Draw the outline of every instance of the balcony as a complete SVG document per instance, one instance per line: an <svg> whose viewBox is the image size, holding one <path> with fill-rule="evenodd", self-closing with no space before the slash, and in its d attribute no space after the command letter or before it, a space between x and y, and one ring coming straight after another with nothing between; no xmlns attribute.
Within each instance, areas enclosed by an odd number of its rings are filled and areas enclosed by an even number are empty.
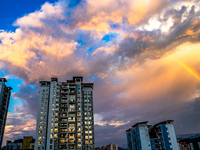
<svg viewBox="0 0 200 150"><path fill-rule="evenodd" d="M69 98L65 95L62 95L61 97L62 99L66 99Z"/></svg>
<svg viewBox="0 0 200 150"><path fill-rule="evenodd" d="M69 101L65 100L61 100L61 103L67 103Z"/></svg>
<svg viewBox="0 0 200 150"><path fill-rule="evenodd" d="M75 128L69 128L69 131L67 132L71 132L74 133L75 132Z"/></svg>
<svg viewBox="0 0 200 150"><path fill-rule="evenodd" d="M61 130L60 128L60 133L64 133L68 132L68 129L66 128L62 128Z"/></svg>
<svg viewBox="0 0 200 150"><path fill-rule="evenodd" d="M69 113L73 113L77 111L74 109L69 109L68 111Z"/></svg>

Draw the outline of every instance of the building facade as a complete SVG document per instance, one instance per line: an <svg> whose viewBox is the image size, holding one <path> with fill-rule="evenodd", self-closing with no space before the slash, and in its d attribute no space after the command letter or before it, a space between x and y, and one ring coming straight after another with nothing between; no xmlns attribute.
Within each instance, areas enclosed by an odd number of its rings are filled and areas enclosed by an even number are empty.
<svg viewBox="0 0 200 150"><path fill-rule="evenodd" d="M180 150L200 150L200 136L198 135L195 135L187 137L183 138L180 138L178 141L178 143Z"/></svg>
<svg viewBox="0 0 200 150"><path fill-rule="evenodd" d="M40 81L40 86L39 107L37 120L35 150L58 150L62 149L67 150L92 150L95 148L94 144L94 130L93 107L93 83L83 83L83 77L73 77L73 80L68 80L65 82L58 82L57 78L51 78L51 81Z"/></svg>
<svg viewBox="0 0 200 150"><path fill-rule="evenodd" d="M150 128L150 133L152 145L153 150L156 149L154 150L160 149L165 150L169 150L173 149L174 150L179 150L177 140L174 128L173 121L174 120L166 120L168 121L161 122L155 125Z"/></svg>
<svg viewBox="0 0 200 150"><path fill-rule="evenodd" d="M34 149L35 139L34 140L32 136L25 136L23 137L23 141L22 148L23 150Z"/></svg>
<svg viewBox="0 0 200 150"><path fill-rule="evenodd" d="M139 122L132 126L132 128L126 131L127 136L128 148L131 150L151 150L150 140L148 139L150 139L148 130L148 126L147 123L149 122Z"/></svg>
<svg viewBox="0 0 200 150"><path fill-rule="evenodd" d="M132 128L127 130L126 133L127 137L127 141L129 150L179 150L176 137L172 120L166 120L168 121L161 122L153 126L149 125L146 124L149 122L143 122L135 124Z"/></svg>
<svg viewBox="0 0 200 150"><path fill-rule="evenodd" d="M7 87L4 83L8 81L4 78L0 78L0 147L1 147L3 139L4 132L6 121L8 108L10 99L11 91L12 88L11 87Z"/></svg>

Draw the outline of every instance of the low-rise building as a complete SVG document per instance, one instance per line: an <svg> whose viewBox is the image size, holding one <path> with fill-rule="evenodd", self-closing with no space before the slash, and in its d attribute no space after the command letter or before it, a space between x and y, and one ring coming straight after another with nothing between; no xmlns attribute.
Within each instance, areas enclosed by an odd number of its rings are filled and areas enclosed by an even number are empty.
<svg viewBox="0 0 200 150"><path fill-rule="evenodd" d="M196 136L192 137L189 137L181 139L178 140L179 148L181 150L200 150L200 136Z"/></svg>
<svg viewBox="0 0 200 150"><path fill-rule="evenodd" d="M35 141L32 136L24 136L23 139L14 140L13 142L10 140L6 141L6 146L3 147L3 150L30 150L34 149Z"/></svg>
<svg viewBox="0 0 200 150"><path fill-rule="evenodd" d="M177 143L179 144L179 150L194 150L194 147L192 143L181 142Z"/></svg>

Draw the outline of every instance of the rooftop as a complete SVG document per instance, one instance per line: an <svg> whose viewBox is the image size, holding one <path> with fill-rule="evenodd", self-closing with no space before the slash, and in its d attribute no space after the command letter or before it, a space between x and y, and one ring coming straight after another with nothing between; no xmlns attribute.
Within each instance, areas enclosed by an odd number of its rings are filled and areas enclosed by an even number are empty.
<svg viewBox="0 0 200 150"><path fill-rule="evenodd" d="M137 125L146 124L149 122L147 121L145 121L143 122L139 122L135 124L132 126L133 128L139 126Z"/></svg>
<svg viewBox="0 0 200 150"><path fill-rule="evenodd" d="M156 124L153 126L157 126L161 124L173 123L174 120L165 120L167 121L163 121Z"/></svg>

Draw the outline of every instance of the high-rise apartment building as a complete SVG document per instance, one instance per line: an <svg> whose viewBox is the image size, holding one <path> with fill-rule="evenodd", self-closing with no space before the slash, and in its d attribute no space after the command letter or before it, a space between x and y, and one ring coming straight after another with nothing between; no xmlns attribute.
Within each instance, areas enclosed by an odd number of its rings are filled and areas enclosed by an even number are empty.
<svg viewBox="0 0 200 150"><path fill-rule="evenodd" d="M146 124L149 122L141 122L136 124L126 131L127 139L128 146L129 150L178 150L178 146L176 137L173 124L173 120L166 120L168 121L161 122L153 126Z"/></svg>
<svg viewBox="0 0 200 150"><path fill-rule="evenodd" d="M139 122L132 126L132 128L126 131L128 144L128 148L131 150L151 150L150 140L148 139L150 139L148 127L147 123L149 122Z"/></svg>
<svg viewBox="0 0 200 150"><path fill-rule="evenodd" d="M173 123L173 120L168 120L159 123L155 125L150 128L150 134L151 140L152 150L158 150L156 149L165 150L179 150L176 136Z"/></svg>
<svg viewBox="0 0 200 150"><path fill-rule="evenodd" d="M9 103L11 92L12 87L11 89L11 87L7 87L4 83L8 81L4 78L0 78L0 149L2 144L4 132L6 121L7 114Z"/></svg>
<svg viewBox="0 0 200 150"><path fill-rule="evenodd" d="M93 83L83 83L83 77L77 76L79 77L73 77L73 80L68 80L65 82L58 82L57 78L51 78L51 81L40 81L40 86L39 107L37 120L35 146L35 150L62 150L60 149L69 150L94 150L94 130L93 107Z"/></svg>

